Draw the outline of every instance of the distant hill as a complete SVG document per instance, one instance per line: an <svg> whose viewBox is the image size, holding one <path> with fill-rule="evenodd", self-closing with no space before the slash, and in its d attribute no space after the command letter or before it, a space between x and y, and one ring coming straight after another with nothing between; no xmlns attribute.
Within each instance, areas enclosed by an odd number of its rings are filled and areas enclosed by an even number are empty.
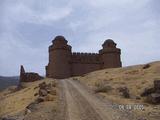
<svg viewBox="0 0 160 120"><path fill-rule="evenodd" d="M0 91L10 86L17 85L19 80L19 77L18 76L8 77L0 76Z"/></svg>

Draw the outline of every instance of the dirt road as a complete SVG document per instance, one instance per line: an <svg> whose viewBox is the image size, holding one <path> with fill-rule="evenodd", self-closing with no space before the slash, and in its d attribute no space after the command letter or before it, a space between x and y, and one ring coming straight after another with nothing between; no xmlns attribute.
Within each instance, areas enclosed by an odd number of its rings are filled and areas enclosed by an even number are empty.
<svg viewBox="0 0 160 120"><path fill-rule="evenodd" d="M111 102L105 100L105 101L101 99L94 94L90 92L87 88L79 83L79 82L67 79L68 80L61 80L59 81L60 93L60 109L59 113L57 117L57 120L137 120L131 113L124 111L121 110L114 106L113 105Z"/></svg>

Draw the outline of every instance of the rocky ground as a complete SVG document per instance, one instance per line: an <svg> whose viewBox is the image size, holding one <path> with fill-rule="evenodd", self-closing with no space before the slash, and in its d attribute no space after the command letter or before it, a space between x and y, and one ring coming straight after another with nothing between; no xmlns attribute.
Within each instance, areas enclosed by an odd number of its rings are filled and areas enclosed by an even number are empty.
<svg viewBox="0 0 160 120"><path fill-rule="evenodd" d="M125 110L122 110L118 109L118 105L114 104L110 101L107 101L97 96L83 85L76 81L71 80L69 79L65 79L67 80L63 80L59 81L59 83L61 91L61 103L60 108L61 108L56 120L121 120L119 119L128 120L136 120L139 119L130 112Z"/></svg>
<svg viewBox="0 0 160 120"><path fill-rule="evenodd" d="M125 109L132 110L132 112L136 114L136 115L144 118L148 120L159 120L160 118L160 84L154 82L159 81L160 83L160 62L154 62L147 64L143 65L131 66L122 68L108 69L97 71L78 77L72 78L76 81L78 81L89 88L97 94L103 96L104 98L105 99L117 104L120 105L121 108L125 107Z"/></svg>
<svg viewBox="0 0 160 120"><path fill-rule="evenodd" d="M58 103L57 98L57 93L56 82L52 79L45 79L40 81L28 83L22 83L18 88L14 87L15 88L4 90L6 91L1 92L0 101L0 119L5 120L49 120L53 119L55 116L56 111Z"/></svg>
<svg viewBox="0 0 160 120"><path fill-rule="evenodd" d="M160 81L160 62L149 63L149 64L127 67L124 68L108 69L97 71L81 76L67 79L63 80L45 79L40 81L28 83L23 83L18 87L11 87L7 89L0 93L0 119L3 120L121 120L119 119L128 120L160 120Z"/></svg>

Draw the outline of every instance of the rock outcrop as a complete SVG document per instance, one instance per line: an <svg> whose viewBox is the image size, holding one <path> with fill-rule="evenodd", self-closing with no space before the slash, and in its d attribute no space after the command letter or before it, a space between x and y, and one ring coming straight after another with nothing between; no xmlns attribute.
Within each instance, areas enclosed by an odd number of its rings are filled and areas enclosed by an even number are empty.
<svg viewBox="0 0 160 120"><path fill-rule="evenodd" d="M160 80L155 80L154 83L154 87L152 88L145 89L143 93L140 95L143 97L147 96L145 97L147 97L147 101L150 103L155 104L160 104Z"/></svg>
<svg viewBox="0 0 160 120"><path fill-rule="evenodd" d="M125 98L130 98L130 96L129 89L126 87L120 87L119 89L118 87L120 94L121 92L121 96L123 96Z"/></svg>

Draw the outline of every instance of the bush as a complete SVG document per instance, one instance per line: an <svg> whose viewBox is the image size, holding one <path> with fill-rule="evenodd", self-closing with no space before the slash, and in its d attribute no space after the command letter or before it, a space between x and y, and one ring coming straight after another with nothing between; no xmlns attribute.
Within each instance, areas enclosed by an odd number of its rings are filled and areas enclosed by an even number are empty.
<svg viewBox="0 0 160 120"><path fill-rule="evenodd" d="M103 92L106 93L112 90L112 87L111 86L99 85L100 86L95 89L95 93Z"/></svg>
<svg viewBox="0 0 160 120"><path fill-rule="evenodd" d="M130 98L130 96L129 89L126 87L119 87L118 89L121 94L124 98Z"/></svg>
<svg viewBox="0 0 160 120"><path fill-rule="evenodd" d="M155 89L153 88L145 88L143 92L141 93L141 97L145 97L150 95L151 94L155 92Z"/></svg>
<svg viewBox="0 0 160 120"><path fill-rule="evenodd" d="M78 78L73 78L73 80L78 81Z"/></svg>
<svg viewBox="0 0 160 120"><path fill-rule="evenodd" d="M101 86L101 83L97 82L95 82L95 87L97 87L97 88Z"/></svg>
<svg viewBox="0 0 160 120"><path fill-rule="evenodd" d="M151 67L151 65L149 64L147 64L143 66L143 69L147 69Z"/></svg>

